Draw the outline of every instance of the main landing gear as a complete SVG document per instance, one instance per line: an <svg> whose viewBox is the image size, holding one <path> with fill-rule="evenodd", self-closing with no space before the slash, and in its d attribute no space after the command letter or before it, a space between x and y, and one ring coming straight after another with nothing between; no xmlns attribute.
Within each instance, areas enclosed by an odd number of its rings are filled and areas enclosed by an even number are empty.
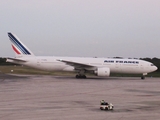
<svg viewBox="0 0 160 120"><path fill-rule="evenodd" d="M85 80L86 76L84 75L76 75L76 78L84 78Z"/></svg>
<svg viewBox="0 0 160 120"><path fill-rule="evenodd" d="M85 79L86 77L85 72L87 71L85 70L79 70L76 76L74 77L78 78L82 78Z"/></svg>

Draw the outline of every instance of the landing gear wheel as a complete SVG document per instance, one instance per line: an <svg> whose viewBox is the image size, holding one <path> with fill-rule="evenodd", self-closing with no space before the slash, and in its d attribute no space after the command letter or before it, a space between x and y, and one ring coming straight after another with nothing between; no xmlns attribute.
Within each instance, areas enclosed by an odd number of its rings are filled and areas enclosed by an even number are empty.
<svg viewBox="0 0 160 120"><path fill-rule="evenodd" d="M83 74L83 78L86 78L85 74L84 76Z"/></svg>
<svg viewBox="0 0 160 120"><path fill-rule="evenodd" d="M79 75L74 76L77 78L79 78Z"/></svg>
<svg viewBox="0 0 160 120"><path fill-rule="evenodd" d="M145 76L142 76L141 79L144 80L145 78Z"/></svg>
<svg viewBox="0 0 160 120"><path fill-rule="evenodd" d="M76 75L76 78L86 78L86 76L84 75Z"/></svg>

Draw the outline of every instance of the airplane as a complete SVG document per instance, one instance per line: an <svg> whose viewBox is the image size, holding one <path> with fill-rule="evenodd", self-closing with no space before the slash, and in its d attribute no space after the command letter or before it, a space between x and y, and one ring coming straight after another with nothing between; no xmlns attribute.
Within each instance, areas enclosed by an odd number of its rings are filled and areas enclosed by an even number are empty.
<svg viewBox="0 0 160 120"><path fill-rule="evenodd" d="M101 77L109 77L111 72L112 73L116 73L135 74L140 74L142 75L141 79L145 79L145 75L149 73L157 70L156 66L150 62L144 61L145 60L133 59L128 59L110 58L106 58L78 57L72 57L44 56L35 56L28 47L24 45L16 35L10 32L9 31L8 35L12 48L16 55L15 58L9 57L8 57L6 61L12 63L14 63L42 70L49 71L68 71L75 72L76 74L75 78L86 78L86 73L90 73Z"/></svg>

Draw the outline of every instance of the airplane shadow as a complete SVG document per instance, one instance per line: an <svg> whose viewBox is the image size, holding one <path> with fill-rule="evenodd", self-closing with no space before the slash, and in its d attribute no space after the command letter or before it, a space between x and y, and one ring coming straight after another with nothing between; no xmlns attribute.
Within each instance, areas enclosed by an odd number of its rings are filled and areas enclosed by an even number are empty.
<svg viewBox="0 0 160 120"><path fill-rule="evenodd" d="M0 82L8 81L12 82L10 81L15 82L19 80L25 80L29 78L28 76L24 76L18 75L9 74L1 73L0 76Z"/></svg>
<svg viewBox="0 0 160 120"><path fill-rule="evenodd" d="M53 78L60 79L67 79L65 80L69 79L82 80L106 80L104 81L109 80L141 80L141 78L137 77L93 77L91 76L90 78L90 76L86 78L78 78L78 79L73 76L53 76Z"/></svg>

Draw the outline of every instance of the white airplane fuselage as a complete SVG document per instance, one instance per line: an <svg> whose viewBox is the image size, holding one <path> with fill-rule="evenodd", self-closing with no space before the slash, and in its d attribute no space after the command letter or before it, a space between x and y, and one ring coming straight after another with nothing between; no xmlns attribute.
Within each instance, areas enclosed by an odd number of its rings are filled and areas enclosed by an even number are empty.
<svg viewBox="0 0 160 120"><path fill-rule="evenodd" d="M111 73L118 73L137 74L144 74L152 72L156 70L158 68L151 63L146 61L135 59L128 59L102 58L98 58L72 57L58 57L36 56L30 57L25 57L19 58L19 59L27 61L27 62L16 61L10 60L8 58L7 62L10 62L20 64L38 69L49 71L75 71L77 70L73 67L75 66L68 65L65 63L58 61L62 59L63 60L72 61L89 65L96 66L94 67L84 68L87 70L91 70L95 71L97 68L101 68L105 67L109 68Z"/></svg>

